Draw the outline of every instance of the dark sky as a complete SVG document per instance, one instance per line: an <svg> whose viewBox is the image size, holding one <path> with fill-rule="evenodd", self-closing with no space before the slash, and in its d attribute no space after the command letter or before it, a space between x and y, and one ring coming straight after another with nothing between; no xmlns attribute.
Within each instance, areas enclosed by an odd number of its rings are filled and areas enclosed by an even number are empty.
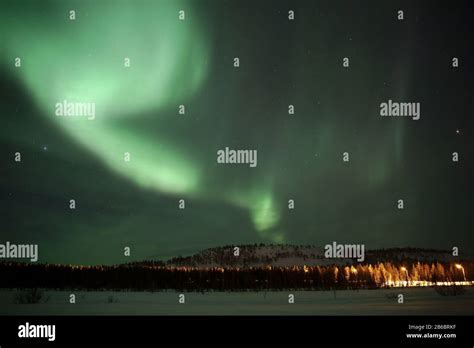
<svg viewBox="0 0 474 348"><path fill-rule="evenodd" d="M365 244L367 248L406 246L450 249L454 244L466 252L473 251L473 120L472 13L468 1L447 5L440 2L320 1L100 1L6 1L0 4L0 89L0 162L0 242L38 243L40 262L106 264L190 254L208 247L252 243L324 244L333 242ZM55 116L55 104L64 100L96 103L95 120ZM258 150L258 166L218 164L216 152L225 148ZM380 103L389 101L420 103L421 117L416 121L408 117L380 117ZM130 259L123 256L124 246L133 248ZM295 21L288 21L289 9L295 10ZM14 162L14 152L21 152L22 162ZM404 10L404 21L397 20L397 10ZM452 68L452 57L459 57L459 67ZM459 152L459 163L452 162L452 152ZM76 199L76 210L69 209L69 199ZM186 201L186 209L177 209L180 198ZM288 199L295 199L295 209L288 210ZM404 210L397 209L397 199L404 199ZM123 162L124 151L131 154L131 162ZM180 104L185 105L186 115L177 114ZM69 20L69 10L76 10L76 20ZM185 9L185 21L177 19L180 10ZM288 115L289 104L295 105L295 115ZM350 162L342 162L343 152L348 151ZM348 68L342 66L343 57L351 59ZM21 57L21 67L15 67L15 57ZM124 58L130 58L131 67L124 67ZM240 67L233 66L235 56L240 59Z"/></svg>

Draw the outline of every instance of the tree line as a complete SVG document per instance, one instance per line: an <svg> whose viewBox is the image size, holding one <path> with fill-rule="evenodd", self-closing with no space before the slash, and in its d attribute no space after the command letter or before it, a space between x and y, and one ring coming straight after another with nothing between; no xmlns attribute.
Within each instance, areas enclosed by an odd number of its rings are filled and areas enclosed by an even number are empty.
<svg viewBox="0 0 474 348"><path fill-rule="evenodd" d="M201 291L216 290L220 291L301 289L314 290L375 288L391 286L394 282L410 281L444 282L463 281L465 275L468 280L473 280L473 261L463 263L464 274L452 263L416 263L405 266L388 262L372 265L316 266L273 267L269 266L258 268L218 268L202 269L186 267L178 267L172 268L155 265L80 266L6 262L0 262L0 288L6 288L88 289L92 290L113 289L144 290L156 290L171 289L193 291Z"/></svg>

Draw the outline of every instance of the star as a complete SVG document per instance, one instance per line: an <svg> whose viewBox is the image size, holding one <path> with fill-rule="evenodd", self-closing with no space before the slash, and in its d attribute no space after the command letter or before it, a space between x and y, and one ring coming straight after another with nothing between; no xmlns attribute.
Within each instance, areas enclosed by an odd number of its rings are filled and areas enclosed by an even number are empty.
<svg viewBox="0 0 474 348"><path fill-rule="evenodd" d="M48 150L48 146L46 144L44 147L43 145L43 150L46 151Z"/></svg>
<svg viewBox="0 0 474 348"><path fill-rule="evenodd" d="M460 130L458 128L456 131L457 134L460 134Z"/></svg>

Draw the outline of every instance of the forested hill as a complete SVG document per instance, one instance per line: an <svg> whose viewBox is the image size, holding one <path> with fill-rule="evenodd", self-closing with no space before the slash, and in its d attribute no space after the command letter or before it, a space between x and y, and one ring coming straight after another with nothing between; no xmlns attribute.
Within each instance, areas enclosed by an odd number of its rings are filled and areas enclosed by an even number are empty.
<svg viewBox="0 0 474 348"><path fill-rule="evenodd" d="M139 262L137 264L150 264L174 267L183 266L187 267L206 268L221 267L225 268L232 267L238 267L243 268L247 267L284 266L292 266L341 265L352 264L358 261L354 258L326 258L324 247L317 246L275 245L254 244L254 245L225 246L207 249L193 255L184 257L175 257L166 261L154 261L150 260ZM375 264L379 262L407 263L420 262L454 262L466 259L472 260L472 257L462 256L452 256L452 252L447 250L441 250L414 248L390 248L388 249L366 250L363 263Z"/></svg>

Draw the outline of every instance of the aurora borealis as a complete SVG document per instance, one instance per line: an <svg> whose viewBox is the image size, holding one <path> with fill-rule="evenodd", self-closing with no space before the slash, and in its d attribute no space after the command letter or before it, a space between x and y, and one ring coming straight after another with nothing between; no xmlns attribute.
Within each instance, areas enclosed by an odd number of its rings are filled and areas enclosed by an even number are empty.
<svg viewBox="0 0 474 348"><path fill-rule="evenodd" d="M403 246L473 250L472 134L472 47L467 40L450 41L450 35L470 36L469 25L455 22L458 9L446 14L405 2L390 5L374 2L371 8L359 8L355 3L301 1L295 9L295 21L288 21L289 2L213 1L113 1L7 1L2 1L0 14L1 148L0 207L3 215L0 239L40 244L40 261L72 263L114 263L131 261L123 256L124 245L132 248L131 259L164 258L192 253L208 247L250 243L325 244L332 241L365 243L367 248ZM416 101L422 104L420 120L379 117L379 104L390 99ZM227 147L258 150L258 166L227 166L216 163L216 152ZM64 100L96 103L95 119L56 117L54 105ZM401 6L407 19L398 22L395 14ZM451 152L460 152L460 162L452 163ZM406 209L398 211L396 201L402 197ZM459 56L460 66L454 69L450 59ZM70 211L68 200L75 199L78 207ZM342 67L342 58L350 57L350 67ZM13 160L16 151L23 155L20 164ZM348 151L351 161L342 162L342 153ZM180 198L186 201L186 209L177 209ZM288 105L295 106L295 115L288 115ZM185 10L185 20L178 20L179 10ZM21 57L21 67L14 67L15 57ZM295 209L287 209L290 198L295 201ZM69 10L75 10L76 20L69 19ZM239 68L233 66L234 57L241 59ZM126 151L132 156L130 162L123 161ZM185 105L185 114L178 114L179 105ZM437 26L440 22L447 23L442 32Z"/></svg>

